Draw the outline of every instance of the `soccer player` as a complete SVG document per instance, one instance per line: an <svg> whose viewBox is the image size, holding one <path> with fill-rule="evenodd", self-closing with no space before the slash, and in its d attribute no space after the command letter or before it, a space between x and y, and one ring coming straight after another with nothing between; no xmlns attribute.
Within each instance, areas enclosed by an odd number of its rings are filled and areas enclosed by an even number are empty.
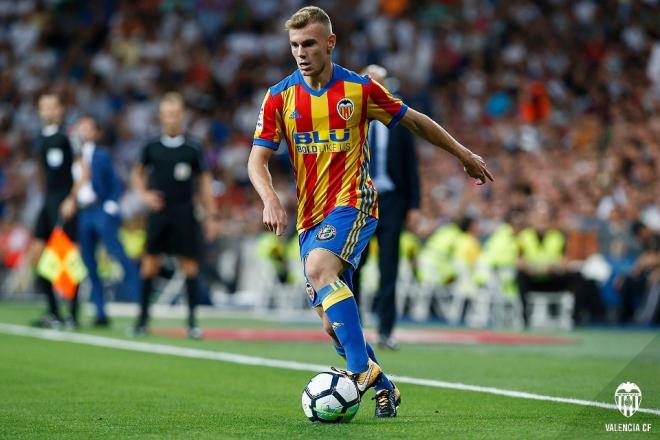
<svg viewBox="0 0 660 440"><path fill-rule="evenodd" d="M183 97L177 93L169 92L161 98L159 115L163 134L144 146L139 164L135 168L133 174L134 185L150 212L147 221L146 253L141 263L141 308L139 318L133 330L134 336L147 334L149 300L152 292L153 279L160 271L160 254L169 254L177 256L184 275L189 307L188 326L188 337L195 339L201 338L202 333L196 322L195 313L198 290L199 259L202 251L202 237L201 228L194 211L195 187L199 190L200 199L204 206L207 223L207 239L215 234L217 213L212 191L212 178L205 161L201 145L184 134L185 111Z"/></svg>
<svg viewBox="0 0 660 440"><path fill-rule="evenodd" d="M444 149L459 159L468 174L482 184L492 177L482 158L460 144L430 118L410 108L394 97L381 85L368 77L359 75L332 62L332 54L336 41L328 15L318 7L308 6L299 10L286 22L291 50L298 68L295 72L267 90L258 119L248 166L250 179L264 204L263 222L267 229L281 235L287 227L287 214L273 187L268 165L270 159L282 140L286 140L297 183L297 227L310 304L324 321L324 328L334 339L338 353L346 357L348 374L362 393L373 386L376 391L376 417L395 417L401 394L383 373L369 344L365 342L354 297L351 279L361 255L376 227L378 211L377 194L369 175L369 151L366 137L369 121L375 119L390 127L400 123L431 143Z"/></svg>
<svg viewBox="0 0 660 440"><path fill-rule="evenodd" d="M74 158L73 151L69 139L62 128L64 110L59 95L47 93L39 97L38 106L39 115L43 124L42 132L37 141L38 152L44 179L45 195L44 204L37 219L34 232L34 240L30 252L35 264L42 252L47 241L58 222L62 222L64 230L72 240L76 240L76 220L72 218L64 222L59 213L62 203L68 196L73 186L72 166ZM59 327L62 322L57 301L51 283L43 277L37 276L36 282L38 289L44 293L48 302L48 313L34 324L43 327ZM78 302L76 294L71 302L71 314L65 322L68 327L78 327Z"/></svg>

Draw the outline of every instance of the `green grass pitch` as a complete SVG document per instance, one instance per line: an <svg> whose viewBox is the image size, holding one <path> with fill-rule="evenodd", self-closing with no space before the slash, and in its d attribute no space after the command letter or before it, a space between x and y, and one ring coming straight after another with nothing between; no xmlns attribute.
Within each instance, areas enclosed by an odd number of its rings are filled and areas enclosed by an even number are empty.
<svg viewBox="0 0 660 440"><path fill-rule="evenodd" d="M0 334L0 438L23 439L209 438L288 439L354 438L358 439L519 438L628 438L632 433L605 433L605 423L651 423L653 432L636 434L645 438L658 438L660 415L638 413L628 420L615 410L405 384L400 384L404 399L397 419L379 420L373 417L373 402L366 395L354 422L344 425L313 425L303 416L299 397L306 382L314 373L138 352ZM572 333L553 333L577 338L577 344L554 346L458 345L404 345L399 352L377 353L386 372L398 375L492 387L562 397L613 403L614 391L620 382L634 381L643 391L642 407L660 409L660 337L653 331L578 330ZM343 366L330 344L211 341L195 341L151 335L141 341L311 363ZM41 306L1 302L0 323L25 324L40 314ZM261 327L294 325L236 318L202 320L203 327ZM130 320L117 317L108 331L83 328L81 332L123 339ZM183 320L156 320L154 326L180 326ZM300 332L311 327L299 324Z"/></svg>

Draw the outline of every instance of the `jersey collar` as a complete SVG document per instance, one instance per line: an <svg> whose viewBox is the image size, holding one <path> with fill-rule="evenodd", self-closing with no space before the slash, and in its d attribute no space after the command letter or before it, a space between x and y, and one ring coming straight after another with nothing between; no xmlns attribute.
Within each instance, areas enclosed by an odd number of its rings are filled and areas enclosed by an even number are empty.
<svg viewBox="0 0 660 440"><path fill-rule="evenodd" d="M165 146L171 148L175 148L180 146L183 145L185 140L183 135L180 135L173 137L165 135L162 135L160 139L161 143Z"/></svg>
<svg viewBox="0 0 660 440"><path fill-rule="evenodd" d="M334 62L332 65L332 74L330 79L326 85L319 90L315 90L308 86L308 85L305 81L303 76L299 69L296 72L297 78L300 83L305 90L312 95L318 97L322 96L329 88L333 85L337 78L338 69Z"/></svg>
<svg viewBox="0 0 660 440"><path fill-rule="evenodd" d="M60 127L56 124L49 124L51 125L47 125L42 128L42 135L46 137L49 137L57 133Z"/></svg>

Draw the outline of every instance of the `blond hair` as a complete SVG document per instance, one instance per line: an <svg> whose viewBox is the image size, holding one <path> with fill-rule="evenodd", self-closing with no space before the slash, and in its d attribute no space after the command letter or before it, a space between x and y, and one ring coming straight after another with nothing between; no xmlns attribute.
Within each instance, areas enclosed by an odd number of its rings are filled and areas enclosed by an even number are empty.
<svg viewBox="0 0 660 440"><path fill-rule="evenodd" d="M58 93L54 92L45 92L39 96L38 101L40 101L43 99L47 99L51 98L55 99L58 103L60 105L62 105L62 99L60 95Z"/></svg>
<svg viewBox="0 0 660 440"><path fill-rule="evenodd" d="M171 91L173 92L168 92L164 94L161 98L160 103L161 104L168 102L176 103L180 104L182 108L185 107L185 102L183 97L181 93Z"/></svg>
<svg viewBox="0 0 660 440"><path fill-rule="evenodd" d="M323 25L330 34L332 34L332 26L331 21L327 13L322 9L316 6L307 6L300 9L291 16L289 20L286 21L285 26L285 30L297 29L301 29L312 23L319 23Z"/></svg>

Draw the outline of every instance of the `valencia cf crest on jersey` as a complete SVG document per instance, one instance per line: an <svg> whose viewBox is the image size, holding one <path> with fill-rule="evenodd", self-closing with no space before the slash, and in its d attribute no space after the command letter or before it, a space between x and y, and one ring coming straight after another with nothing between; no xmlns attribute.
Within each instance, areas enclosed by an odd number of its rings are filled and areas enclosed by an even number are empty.
<svg viewBox="0 0 660 440"><path fill-rule="evenodd" d="M354 109L354 105L352 101L348 98L344 98L337 102L337 111L339 115L340 115L342 119L347 120L353 115Z"/></svg>
<svg viewBox="0 0 660 440"><path fill-rule="evenodd" d="M314 302L316 298L316 293L310 283L306 283L306 292L311 301Z"/></svg>

